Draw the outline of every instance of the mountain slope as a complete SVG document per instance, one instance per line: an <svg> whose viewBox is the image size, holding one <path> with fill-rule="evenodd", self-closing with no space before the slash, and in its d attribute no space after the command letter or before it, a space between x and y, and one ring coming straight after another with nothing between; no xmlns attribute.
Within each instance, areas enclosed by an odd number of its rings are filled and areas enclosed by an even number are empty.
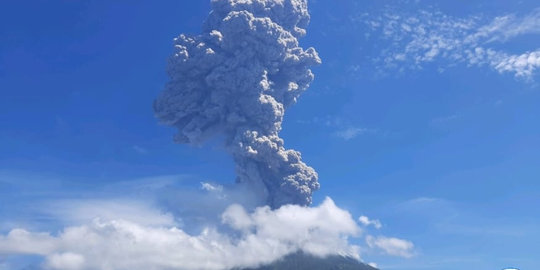
<svg viewBox="0 0 540 270"><path fill-rule="evenodd" d="M255 268L242 269L245 270L377 270L377 269L351 258L340 256L331 256L324 258L320 258L303 253L294 253L296 254L289 255L280 260L268 265Z"/></svg>

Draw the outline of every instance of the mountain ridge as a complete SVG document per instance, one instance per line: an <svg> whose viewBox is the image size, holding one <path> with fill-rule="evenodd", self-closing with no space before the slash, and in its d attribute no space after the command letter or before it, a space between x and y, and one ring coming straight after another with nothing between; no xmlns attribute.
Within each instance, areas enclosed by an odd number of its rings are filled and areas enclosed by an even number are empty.
<svg viewBox="0 0 540 270"><path fill-rule="evenodd" d="M348 257L336 255L328 256L323 258L300 252L288 255L281 259L270 264L254 268L244 268L240 270L380 270L378 269L363 263L351 257Z"/></svg>

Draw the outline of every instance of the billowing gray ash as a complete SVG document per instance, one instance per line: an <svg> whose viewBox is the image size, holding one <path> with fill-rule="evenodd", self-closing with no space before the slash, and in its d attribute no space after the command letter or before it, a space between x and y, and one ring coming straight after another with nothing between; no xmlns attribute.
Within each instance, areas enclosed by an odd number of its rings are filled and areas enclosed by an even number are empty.
<svg viewBox="0 0 540 270"><path fill-rule="evenodd" d="M162 123L176 127L178 132L174 140L179 143L199 144L215 135L224 134L226 139L226 148L232 155L236 164L237 181L250 186L258 193L266 198L268 204L275 209L285 204L310 205L312 192L319 188L317 173L303 162L298 151L285 149L283 140L278 136L286 108L295 103L300 94L307 89L314 77L310 69L321 62L314 48L302 49L297 40L304 35L310 18L307 8L307 0L212 0L212 10L205 24L201 35L190 37L182 35L175 39L175 51L169 60L168 71L170 80L154 104L155 113Z"/></svg>

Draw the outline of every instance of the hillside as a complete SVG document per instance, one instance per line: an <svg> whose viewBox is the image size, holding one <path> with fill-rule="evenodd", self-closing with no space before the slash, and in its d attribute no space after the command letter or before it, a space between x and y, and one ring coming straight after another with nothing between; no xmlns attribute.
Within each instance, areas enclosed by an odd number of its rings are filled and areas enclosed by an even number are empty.
<svg viewBox="0 0 540 270"><path fill-rule="evenodd" d="M377 270L377 269L362 263L354 259L341 256L332 256L324 258L320 258L302 253L295 253L269 265L256 268L242 269L245 270Z"/></svg>

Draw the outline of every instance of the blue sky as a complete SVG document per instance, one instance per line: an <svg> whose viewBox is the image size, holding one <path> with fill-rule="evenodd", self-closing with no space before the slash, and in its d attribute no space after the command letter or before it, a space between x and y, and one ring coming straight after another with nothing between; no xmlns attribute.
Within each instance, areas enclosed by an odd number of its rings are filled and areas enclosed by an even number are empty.
<svg viewBox="0 0 540 270"><path fill-rule="evenodd" d="M319 205L327 195L355 217L366 215L383 223L381 228L366 227L367 234L393 236L414 243L414 248L405 256L392 256L389 251L363 242L362 258L385 269L500 269L509 265L525 269L539 269L540 218L537 209L540 204L540 128L539 53L540 7L536 1L470 1L465 5L450 1L337 1L312 0L309 5L312 19L302 45L316 47L324 64L313 70L316 77L310 88L286 114L281 134L287 147L301 151L303 160L319 172L321 188L315 195L314 204ZM116 1L33 1L31 10L28 3L9 1L0 10L0 233L5 234L14 228L55 232L84 218L72 217L63 219L62 203L112 201L125 213L138 209L144 213L147 203L174 215L153 217L166 223L182 215L174 207L174 197L188 195L169 191L165 186L181 190L198 190L202 181L225 185L234 182L234 164L217 140L199 147L173 144L174 129L157 124L151 105L167 80L165 72L166 59L172 51L172 39L180 33L197 34L210 8L208 1L171 1L146 2ZM23 267L40 259L32 257L0 255L0 267ZM529 66L519 64L516 59L528 54ZM424 28L404 30L403 23Z"/></svg>

